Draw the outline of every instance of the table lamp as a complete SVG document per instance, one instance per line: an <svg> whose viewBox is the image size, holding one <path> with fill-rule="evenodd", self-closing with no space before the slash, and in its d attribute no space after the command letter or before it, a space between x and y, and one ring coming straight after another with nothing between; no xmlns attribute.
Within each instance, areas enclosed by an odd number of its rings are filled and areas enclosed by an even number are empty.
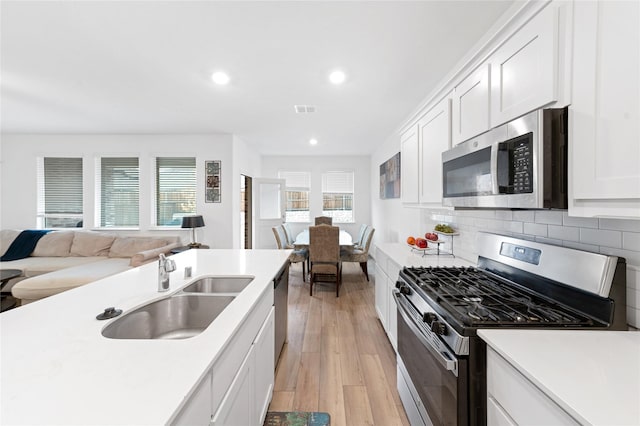
<svg viewBox="0 0 640 426"><path fill-rule="evenodd" d="M196 215L192 216L184 216L182 219L182 223L181 228L191 228L191 241L188 246L194 248L200 247L201 244L196 242L195 235L195 228L204 227L204 223L202 215Z"/></svg>

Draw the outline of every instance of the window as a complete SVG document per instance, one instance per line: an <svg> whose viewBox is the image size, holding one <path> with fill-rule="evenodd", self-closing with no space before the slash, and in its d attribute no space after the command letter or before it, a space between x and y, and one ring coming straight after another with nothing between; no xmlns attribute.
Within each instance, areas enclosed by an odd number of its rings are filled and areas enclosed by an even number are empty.
<svg viewBox="0 0 640 426"><path fill-rule="evenodd" d="M332 171L322 174L322 186L323 200L322 215L332 217L334 222L341 223L354 223L353 206L354 180L354 172Z"/></svg>
<svg viewBox="0 0 640 426"><path fill-rule="evenodd" d="M139 223L139 163L138 158L118 157L116 158L101 158L99 172L97 179L100 194L99 221L101 227L137 227Z"/></svg>
<svg viewBox="0 0 640 426"><path fill-rule="evenodd" d="M309 200L310 172L295 172L279 171L278 177L286 180L286 205L285 222L310 222Z"/></svg>
<svg viewBox="0 0 640 426"><path fill-rule="evenodd" d="M37 171L38 187L38 208L37 215L39 228L62 228L81 227L83 223L83 167L82 158L68 158L47 157L38 159Z"/></svg>
<svg viewBox="0 0 640 426"><path fill-rule="evenodd" d="M185 158L156 158L156 184L155 193L156 225L161 226L181 226L183 216L196 214L196 161L194 157Z"/></svg>

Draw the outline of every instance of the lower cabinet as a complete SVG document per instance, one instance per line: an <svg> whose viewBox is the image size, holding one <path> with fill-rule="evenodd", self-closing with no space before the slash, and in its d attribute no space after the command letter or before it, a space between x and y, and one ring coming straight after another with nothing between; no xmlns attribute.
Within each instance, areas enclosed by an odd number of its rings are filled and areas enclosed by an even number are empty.
<svg viewBox="0 0 640 426"><path fill-rule="evenodd" d="M274 379L275 313L272 295L266 295L256 306L248 318L195 389L191 396L171 422L172 425L251 426L258 426L263 424L273 393Z"/></svg>
<svg viewBox="0 0 640 426"><path fill-rule="evenodd" d="M376 261L375 296L375 301L376 311L386 333L395 351L397 351L397 313L394 295L395 283L397 279L400 267L393 262L385 253L378 249Z"/></svg>
<svg viewBox="0 0 640 426"><path fill-rule="evenodd" d="M514 425L521 424L544 425L575 425L580 424L518 371L495 351L487 347L487 425Z"/></svg>

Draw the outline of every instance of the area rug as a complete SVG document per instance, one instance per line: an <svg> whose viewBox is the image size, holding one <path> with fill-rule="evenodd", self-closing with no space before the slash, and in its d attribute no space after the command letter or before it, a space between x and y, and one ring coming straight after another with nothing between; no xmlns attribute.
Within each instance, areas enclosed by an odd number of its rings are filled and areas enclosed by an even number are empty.
<svg viewBox="0 0 640 426"><path fill-rule="evenodd" d="M329 413L323 412L268 412L263 426L330 426L330 417Z"/></svg>

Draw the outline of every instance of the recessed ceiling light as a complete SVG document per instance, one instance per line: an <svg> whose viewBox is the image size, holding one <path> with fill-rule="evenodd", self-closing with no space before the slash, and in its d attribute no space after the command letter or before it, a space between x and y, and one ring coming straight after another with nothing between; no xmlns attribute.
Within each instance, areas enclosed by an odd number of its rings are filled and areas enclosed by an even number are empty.
<svg viewBox="0 0 640 426"><path fill-rule="evenodd" d="M317 145L318 142L317 139L313 138L309 140L309 144L312 145Z"/></svg>
<svg viewBox="0 0 640 426"><path fill-rule="evenodd" d="M219 85L225 85L229 83L230 79L230 78L225 72L219 71L218 72L214 72L211 77L214 83L218 84Z"/></svg>
<svg viewBox="0 0 640 426"><path fill-rule="evenodd" d="M337 70L332 72L329 76L329 81L330 79L331 83L336 84L336 85L341 84L345 81L346 77L345 73L343 71Z"/></svg>

